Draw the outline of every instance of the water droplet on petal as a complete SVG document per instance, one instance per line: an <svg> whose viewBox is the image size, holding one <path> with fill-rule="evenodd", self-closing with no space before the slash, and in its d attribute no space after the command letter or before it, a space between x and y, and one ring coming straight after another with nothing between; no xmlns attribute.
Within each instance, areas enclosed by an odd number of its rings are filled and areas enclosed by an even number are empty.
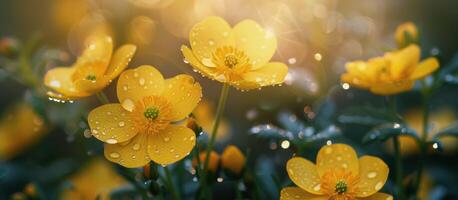
<svg viewBox="0 0 458 200"><path fill-rule="evenodd" d="M377 191L381 189L382 188L384 183L382 182L378 182L375 186L375 190L377 190Z"/></svg>
<svg viewBox="0 0 458 200"><path fill-rule="evenodd" d="M141 85L141 86L145 84L145 79L144 78L140 78L139 81L139 85Z"/></svg>
<svg viewBox="0 0 458 200"><path fill-rule="evenodd" d="M112 153L111 152L109 156L112 158L119 158L120 156L120 154L115 152Z"/></svg>
<svg viewBox="0 0 458 200"><path fill-rule="evenodd" d="M171 139L169 137L165 137L162 139L166 142L167 142Z"/></svg>
<svg viewBox="0 0 458 200"><path fill-rule="evenodd" d="M375 172L369 172L367 175L368 178L375 178L377 175L377 173Z"/></svg>
<svg viewBox="0 0 458 200"><path fill-rule="evenodd" d="M133 111L135 107L134 102L130 99L126 98L128 99L125 99L122 103L122 107L125 109L129 111Z"/></svg>
<svg viewBox="0 0 458 200"><path fill-rule="evenodd" d="M118 123L119 127L124 127L125 126L125 122L122 121Z"/></svg>
<svg viewBox="0 0 458 200"><path fill-rule="evenodd" d="M320 191L321 187L321 184L318 184L314 186L313 189L315 191Z"/></svg>
<svg viewBox="0 0 458 200"><path fill-rule="evenodd" d="M105 141L109 144L115 144L119 142L115 139L111 138L109 139L108 139Z"/></svg>
<svg viewBox="0 0 458 200"><path fill-rule="evenodd" d="M134 150L139 150L140 148L140 144L136 143L138 144L134 144L132 148Z"/></svg>

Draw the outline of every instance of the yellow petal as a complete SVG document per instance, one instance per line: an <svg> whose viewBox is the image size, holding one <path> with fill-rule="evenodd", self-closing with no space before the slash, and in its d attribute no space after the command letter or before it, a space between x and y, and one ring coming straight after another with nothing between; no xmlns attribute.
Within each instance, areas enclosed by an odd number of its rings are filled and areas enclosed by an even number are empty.
<svg viewBox="0 0 458 200"><path fill-rule="evenodd" d="M328 197L315 195L307 193L307 192L300 188L296 187L289 187L281 189L280 200L328 200Z"/></svg>
<svg viewBox="0 0 458 200"><path fill-rule="evenodd" d="M52 69L47 72L44 79L44 84L48 87L52 89L57 92L67 96L88 96L89 94L77 90L75 85L71 79L71 77L75 69L71 67L58 67L53 69Z"/></svg>
<svg viewBox="0 0 458 200"><path fill-rule="evenodd" d="M384 161L376 157L370 156L362 156L359 160L359 173L360 181L358 184L358 190L357 197L367 197L372 195L379 191L384 185L388 177L389 172L389 168L384 162Z"/></svg>
<svg viewBox="0 0 458 200"><path fill-rule="evenodd" d="M198 23L191 29L190 36L190 42L192 50L197 58L202 61L204 59L211 59L213 54L218 47L227 46L234 46L234 41L230 25L223 19L219 17L209 17Z"/></svg>
<svg viewBox="0 0 458 200"><path fill-rule="evenodd" d="M327 171L331 170L344 169L350 171L354 175L358 175L359 171L359 161L357 155L355 151L351 146L344 144L333 144L324 146L320 149L318 153L316 162L318 173L320 177L324 175Z"/></svg>
<svg viewBox="0 0 458 200"><path fill-rule="evenodd" d="M173 121L181 120L188 116L192 112L199 102L202 96L202 90L200 84L194 80L192 76L182 74L169 79L165 80L164 90L163 91L162 96L168 99L168 100L172 105L171 117Z"/></svg>
<svg viewBox="0 0 458 200"><path fill-rule="evenodd" d="M277 62L271 62L254 71L249 72L243 75L243 77L246 81L255 82L262 87L262 86L266 86L279 84L283 83L288 72L288 68L285 64Z"/></svg>
<svg viewBox="0 0 458 200"><path fill-rule="evenodd" d="M182 159L190 153L194 146L196 138L194 132L190 129L183 126L171 125L165 129L155 134L151 135L149 141L149 146L148 151L149 155L154 162L164 165L172 164Z"/></svg>
<svg viewBox="0 0 458 200"><path fill-rule="evenodd" d="M384 193L377 193L373 195L365 198L357 198L360 200L393 200L393 199L392 195L391 195Z"/></svg>
<svg viewBox="0 0 458 200"><path fill-rule="evenodd" d="M413 88L414 84L414 82L412 81L403 81L405 82L389 83L380 83L372 85L370 89L371 92L378 95L392 95L411 90Z"/></svg>
<svg viewBox="0 0 458 200"><path fill-rule="evenodd" d="M52 99L52 100L67 101L74 100L88 96L89 96L89 94L81 95L82 94L65 95L55 92L51 91L47 91L46 93L48 97Z"/></svg>
<svg viewBox="0 0 458 200"><path fill-rule="evenodd" d="M214 75L214 69L204 66L197 58L191 50L187 46L183 45L181 46L181 50L185 58L185 60L191 64L191 66L201 74L207 77L212 78Z"/></svg>
<svg viewBox="0 0 458 200"><path fill-rule="evenodd" d="M128 65L134 55L136 51L136 46L134 45L129 44L121 46L118 50L117 48L116 52L115 52L105 73L110 79L111 80L118 76Z"/></svg>
<svg viewBox="0 0 458 200"><path fill-rule="evenodd" d="M107 86L109 85L110 81L109 77L107 76L101 76L103 77L99 77L95 80L90 80L84 79L78 80L75 82L75 86L77 89L77 90L90 94L94 94L102 90Z"/></svg>
<svg viewBox="0 0 458 200"><path fill-rule="evenodd" d="M252 68L255 69L261 67L267 63L271 59L275 52L277 47L277 42L276 37L272 30L265 30L256 22L252 20L244 20L239 23L233 28L233 32L236 42L236 47L241 50L246 54L247 54L254 67Z"/></svg>
<svg viewBox="0 0 458 200"><path fill-rule="evenodd" d="M291 180L298 186L304 190L310 193L320 195L318 194L323 194L320 187L321 185L320 177L318 174L317 167L310 161L300 157L294 157L288 161L286 166L288 174Z"/></svg>
<svg viewBox="0 0 458 200"><path fill-rule="evenodd" d="M148 140L150 140L151 136L147 134L139 133L135 137L128 141L122 143L114 144L109 144L105 143L104 150L104 154L107 159L111 161L119 164L125 167L132 168L142 167L151 161L148 155L147 150Z"/></svg>
<svg viewBox="0 0 458 200"><path fill-rule="evenodd" d="M87 39L86 49L85 47L85 49L80 57L79 57L75 66L77 67L84 66L84 62L85 63L89 61L100 61L102 65L101 67L105 70L111 58L112 53L113 49L113 42L111 37L104 34L96 34L91 36Z"/></svg>
<svg viewBox="0 0 458 200"><path fill-rule="evenodd" d="M410 79L413 80L421 79L429 75L435 71L439 68L439 62L436 58L432 57L429 58L419 63L415 69L415 71L410 75Z"/></svg>
<svg viewBox="0 0 458 200"><path fill-rule="evenodd" d="M122 108L120 104L106 104L96 108L89 113L88 118L88 122L93 136L102 141L110 144L114 144L127 141L134 137L137 133L137 131L134 127L134 123L131 119L131 113Z"/></svg>
<svg viewBox="0 0 458 200"><path fill-rule="evenodd" d="M130 111L134 109L124 105L134 105L136 101L140 100L144 97L154 95L160 95L162 92L164 83L164 79L161 73L155 68L148 65L144 65L137 68L124 71L120 76L117 85L117 95L119 100L125 109Z"/></svg>
<svg viewBox="0 0 458 200"><path fill-rule="evenodd" d="M357 77L349 73L345 73L347 74L342 74L340 78L342 83L347 83L354 87L365 89L369 87L370 85L371 84L360 77Z"/></svg>
<svg viewBox="0 0 458 200"><path fill-rule="evenodd" d="M391 76L397 80L399 79L408 77L415 69L417 65L420 58L420 48L416 45L409 45L409 46L405 48L395 52L387 53L385 57L386 57L391 61L390 70Z"/></svg>

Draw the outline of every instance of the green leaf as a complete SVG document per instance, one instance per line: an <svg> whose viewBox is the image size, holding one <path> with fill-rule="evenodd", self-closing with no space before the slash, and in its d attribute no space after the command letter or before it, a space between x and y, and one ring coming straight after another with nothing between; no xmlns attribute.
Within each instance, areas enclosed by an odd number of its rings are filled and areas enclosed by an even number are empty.
<svg viewBox="0 0 458 200"><path fill-rule="evenodd" d="M363 137L362 142L365 143L369 143L379 141L377 142L382 142L388 140L388 139L396 136L405 135L413 137L415 140L419 141L419 139L418 135L415 130L412 129L403 124L395 123L386 123L376 127L370 131Z"/></svg>
<svg viewBox="0 0 458 200"><path fill-rule="evenodd" d="M385 109L381 109L375 108L371 106L360 106L356 107L352 107L348 109L342 114L338 117L338 122L345 124L349 124L370 125L377 125L391 122L396 121L392 114L388 113Z"/></svg>
<svg viewBox="0 0 458 200"><path fill-rule="evenodd" d="M438 132L439 133L435 134L434 138L440 138L445 136L449 136L458 137L458 122L456 122L451 125Z"/></svg>

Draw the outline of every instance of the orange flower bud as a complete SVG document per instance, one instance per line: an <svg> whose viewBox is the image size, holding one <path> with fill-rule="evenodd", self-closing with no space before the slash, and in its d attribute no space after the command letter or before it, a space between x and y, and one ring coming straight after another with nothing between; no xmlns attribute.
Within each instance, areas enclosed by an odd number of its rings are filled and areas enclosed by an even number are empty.
<svg viewBox="0 0 458 200"><path fill-rule="evenodd" d="M32 197L37 197L37 190L34 184L30 183L26 185L24 189L24 192L27 196Z"/></svg>
<svg viewBox="0 0 458 200"><path fill-rule="evenodd" d="M207 170L212 172L216 172L218 168L220 156L219 158L219 154L214 151L213 150L210 154L208 165L208 166ZM203 166L206 158L206 152L201 152L199 155L200 164ZM192 165L193 163L193 167L196 168L198 164L197 160L195 159L194 158Z"/></svg>
<svg viewBox="0 0 458 200"><path fill-rule="evenodd" d="M236 146L232 145L231 145L227 147L226 148L221 156L221 160L222 166L223 168L228 170L237 175L239 175L241 172L245 164L245 157L241 151Z"/></svg>

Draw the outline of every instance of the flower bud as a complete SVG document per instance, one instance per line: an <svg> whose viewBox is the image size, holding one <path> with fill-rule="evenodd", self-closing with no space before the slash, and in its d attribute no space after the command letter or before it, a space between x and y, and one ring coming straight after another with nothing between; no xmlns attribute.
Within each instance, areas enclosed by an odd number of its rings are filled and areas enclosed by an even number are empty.
<svg viewBox="0 0 458 200"><path fill-rule="evenodd" d="M5 37L5 38L0 39L0 54L10 58L12 58L18 55L20 46L18 40L14 38L9 37Z"/></svg>
<svg viewBox="0 0 458 200"><path fill-rule="evenodd" d="M213 150L210 154L207 170L212 172L216 172L218 168L219 163L219 159L220 159L218 154L214 151ZM202 152L199 154L199 158L201 166L204 166L205 161L206 157L206 152ZM197 160L195 159L194 158L192 165L193 163L193 167L196 168L198 164Z"/></svg>
<svg viewBox="0 0 458 200"><path fill-rule="evenodd" d="M410 44L414 43L418 43L418 32L416 26L411 22L407 22L398 26L395 32L395 38L399 48L402 48L407 46Z"/></svg>
<svg viewBox="0 0 458 200"><path fill-rule="evenodd" d="M231 146L226 147L221 157L221 162L222 168L226 169L227 170L236 175L240 175L244 167L245 163L245 157L241 151L236 146L232 145L229 145Z"/></svg>
<svg viewBox="0 0 458 200"><path fill-rule="evenodd" d="M33 198L37 197L37 191L36 186L32 183L30 183L26 185L24 189L24 193L28 196Z"/></svg>
<svg viewBox="0 0 458 200"><path fill-rule="evenodd" d="M202 127L198 124L194 117L189 117L186 122L186 127L191 128L189 129L193 130L197 137L198 136L199 136L202 131Z"/></svg>
<svg viewBox="0 0 458 200"><path fill-rule="evenodd" d="M157 165L151 162L147 164L143 167L143 175L145 179L150 180L158 180L156 179L160 176L159 175L157 168Z"/></svg>

